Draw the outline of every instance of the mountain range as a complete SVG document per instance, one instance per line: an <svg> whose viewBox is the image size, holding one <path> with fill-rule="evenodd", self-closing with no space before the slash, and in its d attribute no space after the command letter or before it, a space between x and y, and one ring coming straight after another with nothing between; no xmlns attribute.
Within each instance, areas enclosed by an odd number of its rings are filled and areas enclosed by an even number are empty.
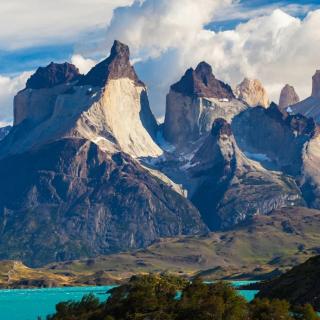
<svg viewBox="0 0 320 320"><path fill-rule="evenodd" d="M189 68L179 81L171 86L166 101L165 123L159 125L151 112L146 86L138 77L130 61L129 47L115 40L109 56L83 76L74 65L52 63L37 70L14 99L14 123L9 133L3 135L0 145L0 259L21 260L29 266L41 266L48 263L90 257L148 247L160 239L187 236L207 236L211 232L229 231L249 222L254 217L268 214L276 209L288 210L293 207L306 207L320 209L319 195L320 189L320 151L318 118L300 110L298 99L289 87L283 90L280 106L270 103L266 91L258 80L245 79L235 90L215 77L211 65L201 61L195 69ZM317 71L313 82L312 101L320 96L320 88Z"/></svg>

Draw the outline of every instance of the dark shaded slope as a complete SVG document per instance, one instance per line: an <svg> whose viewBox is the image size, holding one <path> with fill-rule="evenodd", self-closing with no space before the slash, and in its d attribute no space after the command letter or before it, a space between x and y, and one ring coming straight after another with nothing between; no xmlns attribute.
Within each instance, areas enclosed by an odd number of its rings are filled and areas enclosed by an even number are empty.
<svg viewBox="0 0 320 320"><path fill-rule="evenodd" d="M30 152L0 160L0 259L18 259L30 265L36 266L53 261L67 260L147 246L160 237L167 237L202 233L208 231L201 220L198 212L189 201L173 191L159 180L153 177L136 162L123 153L108 155L100 150L94 143L83 139L64 139Z"/></svg>
<svg viewBox="0 0 320 320"><path fill-rule="evenodd" d="M285 299L296 305L300 305L308 303L312 304L316 310L320 311L320 255L315 257L311 258L304 263L293 268L293 269L277 278L270 281L266 282L261 285L261 290L258 295L259 297L263 297Z"/></svg>

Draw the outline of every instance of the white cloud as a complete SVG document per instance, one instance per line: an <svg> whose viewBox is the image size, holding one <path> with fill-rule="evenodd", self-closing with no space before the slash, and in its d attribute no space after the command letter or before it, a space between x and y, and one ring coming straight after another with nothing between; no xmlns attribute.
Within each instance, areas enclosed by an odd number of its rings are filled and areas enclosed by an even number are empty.
<svg viewBox="0 0 320 320"><path fill-rule="evenodd" d="M76 42L79 38L80 34L105 28L112 16L113 9L117 7L130 4L134 0L54 0L9 0L7 1L0 1L0 10L1 14L0 25L0 49L7 50L26 47L31 47L37 45L43 45L55 43L60 43L64 41L72 41Z"/></svg>
<svg viewBox="0 0 320 320"><path fill-rule="evenodd" d="M169 89L170 84L179 79L184 71L190 66L194 66L200 61L205 60L213 66L214 73L218 77L234 86L246 76L260 79L266 86L272 99L277 101L282 86L287 83L293 84L302 98L311 94L311 78L315 70L320 68L319 54L320 50L320 10L311 11L304 20L300 20L279 9L274 10L262 16L252 18L247 22L239 25L233 30L221 32L206 30L205 25L219 13L221 20L221 12L234 12L238 5L232 5L229 1L183 0L145 0L142 4L136 3L130 7L122 8L116 11L113 19L107 31L107 38L109 46L113 39L117 38L130 45L135 58L143 59L145 63L137 63L138 68L142 69L141 78L149 85L151 93L151 103L157 116L161 116L164 112L165 96ZM291 11L298 10L291 6ZM149 68L142 68L144 64Z"/></svg>
<svg viewBox="0 0 320 320"><path fill-rule="evenodd" d="M202 30L203 26L211 21L217 9L231 4L232 0L153 0L146 0L141 2L137 1L130 7L120 8L115 11L114 16L108 29L107 36L107 41L109 45L116 38L128 44L134 53L137 52L145 58L158 56L169 48L184 46L188 43L190 45L193 40L196 40L198 32Z"/></svg>
<svg viewBox="0 0 320 320"><path fill-rule="evenodd" d="M216 76L234 86L246 76L260 79L266 86L273 100L277 100L281 88L286 82L294 85L300 96L305 97L311 93L311 76L320 66L319 54L320 50L320 10L310 11L304 20L289 15L308 11L311 7L292 4L285 6L281 11L272 5L257 9L244 10L237 0L146 0L140 1L124 0L58 0L54 2L47 0L0 1L0 10L2 17L0 24L0 49L6 46L10 48L35 45L79 37L79 34L108 26L102 52L108 51L114 39L118 39L130 45L133 60L142 79L149 87L152 107L157 117L164 114L165 96L173 82L177 81L188 67L195 66L200 61L205 60L211 64ZM212 21L225 21L229 19L251 19L232 30L220 32L208 31L205 26ZM85 58L91 55L77 47L71 61L84 73L94 64L94 60ZM0 103L7 111L15 92L11 89L3 89L3 83L0 87ZM129 7L117 8L111 21L112 11L115 7L131 3ZM86 41L79 42L87 43L91 41L89 36ZM8 83L15 82L13 78ZM98 52L94 52L95 59Z"/></svg>
<svg viewBox="0 0 320 320"><path fill-rule="evenodd" d="M12 78L3 76L0 75L0 116L1 122L0 126L7 124L12 122L13 114L13 97L17 92L25 87L26 80L31 76L31 72L25 72L20 75Z"/></svg>
<svg viewBox="0 0 320 320"><path fill-rule="evenodd" d="M79 69L80 73L85 74L94 66L97 62L93 60L88 58L84 58L83 56L79 54L76 54L71 57L71 63L73 64Z"/></svg>

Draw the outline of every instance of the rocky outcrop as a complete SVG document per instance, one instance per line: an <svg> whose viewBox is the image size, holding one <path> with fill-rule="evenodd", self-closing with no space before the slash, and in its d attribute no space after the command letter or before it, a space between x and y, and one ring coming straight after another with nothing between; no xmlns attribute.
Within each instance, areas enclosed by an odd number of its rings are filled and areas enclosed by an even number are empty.
<svg viewBox="0 0 320 320"><path fill-rule="evenodd" d="M305 143L311 139L316 131L315 124L312 119L308 119L300 115L289 116L284 120L282 114L276 105L274 103L267 109L260 107L248 109L234 118L232 124L232 128L238 145L248 157L261 163L267 168L273 170L278 170L288 174L296 176L301 174L302 160L302 151Z"/></svg>
<svg viewBox="0 0 320 320"><path fill-rule="evenodd" d="M250 106L252 107L261 106L267 108L269 105L269 98L266 89L265 89L260 81L256 79L251 79L245 78L236 88L235 93L238 99L242 100Z"/></svg>
<svg viewBox="0 0 320 320"><path fill-rule="evenodd" d="M265 214L276 208L302 204L301 194L293 179L281 174L264 169L260 164L247 158L238 147L234 138L231 127L224 119L216 119L212 127L211 133L206 139L191 161L192 165L190 171L193 179L197 181L197 186L191 198L192 201L202 214L203 219L211 230L228 229L257 214Z"/></svg>
<svg viewBox="0 0 320 320"><path fill-rule="evenodd" d="M115 40L110 56L92 69L87 75L72 83L69 76L65 75L64 82L50 80L62 77L52 76L50 70L60 69L55 65L50 65L47 72L41 71L42 77L47 76L50 87L38 88L29 87L19 93L15 98L14 106L15 124L14 132L5 144L0 146L0 157L9 154L19 153L61 138L80 137L90 140L99 145L104 150L111 152L123 151L134 157L157 157L163 152L154 140L158 127L149 105L146 87L139 81L129 60L129 47ZM32 78L40 78L37 73Z"/></svg>
<svg viewBox="0 0 320 320"><path fill-rule="evenodd" d="M286 113L288 107L293 105L299 102L301 100L300 99L293 86L286 84L284 88L281 91L279 102L279 108L281 112Z"/></svg>
<svg viewBox="0 0 320 320"><path fill-rule="evenodd" d="M113 45L110 55L108 58L99 63L94 67L79 81L78 85L88 85L96 87L105 87L109 80L114 80L124 78L132 80L138 85L145 86L138 78L134 69L130 63L130 54L129 47L121 42L116 40Z"/></svg>
<svg viewBox="0 0 320 320"><path fill-rule="evenodd" d="M284 299L295 305L303 305L309 303L318 311L320 311L320 256L316 256L311 258L304 263L293 268L281 276L269 281L261 283L259 287L260 291L257 296L261 298L280 299Z"/></svg>
<svg viewBox="0 0 320 320"><path fill-rule="evenodd" d="M222 117L230 120L237 113L244 109L246 105L235 99L232 89L227 85L216 79L212 72L211 66L202 61L195 70L189 68L179 82L171 86L166 102L166 112L164 126L164 136L167 141L173 144L177 147L183 147L184 141L194 141L200 138L204 134L210 132L213 121L218 117Z"/></svg>
<svg viewBox="0 0 320 320"><path fill-rule="evenodd" d="M67 83L72 83L80 78L80 74L78 69L74 65L66 63L59 64L52 62L46 67L42 67L38 68L36 72L28 79L26 85L26 89L36 89L51 88L55 86Z"/></svg>
<svg viewBox="0 0 320 320"><path fill-rule="evenodd" d="M144 247L161 237L167 237L205 233L207 229L201 220L199 213L192 204L158 179L153 177L135 161L123 153L108 154L104 152L95 144L87 140L74 138L60 140L31 151L0 160L0 259L16 258L32 266L38 266L48 262L66 260Z"/></svg>
<svg viewBox="0 0 320 320"><path fill-rule="evenodd" d="M312 85L312 92L311 96L307 98L302 101L297 103L292 106L290 106L290 113L293 114L301 114L309 118L312 118L318 124L320 124L320 72L318 69L312 79L313 84Z"/></svg>
<svg viewBox="0 0 320 320"><path fill-rule="evenodd" d="M216 79L212 72L212 68L208 63L204 62L200 62L194 71L192 68L187 70L185 74L180 81L172 85L171 88L173 91L192 97L202 97L224 99L231 99L235 97L230 86L226 84L221 81Z"/></svg>
<svg viewBox="0 0 320 320"><path fill-rule="evenodd" d="M28 80L26 84L26 88L17 94L14 100L14 125L18 125L24 121L28 121L35 124L40 122L51 116L54 111L54 105L58 95L67 90L69 85L79 80L80 76L78 69L74 65L67 63L59 64L51 62L47 67L40 67Z"/></svg>
<svg viewBox="0 0 320 320"><path fill-rule="evenodd" d="M317 70L312 79L312 97L319 99L320 99L320 70Z"/></svg>

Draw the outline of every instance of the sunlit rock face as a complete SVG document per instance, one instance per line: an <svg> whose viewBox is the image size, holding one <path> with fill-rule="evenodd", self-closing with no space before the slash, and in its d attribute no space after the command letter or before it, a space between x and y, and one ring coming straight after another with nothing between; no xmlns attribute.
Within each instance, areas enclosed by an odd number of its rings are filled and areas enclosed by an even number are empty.
<svg viewBox="0 0 320 320"><path fill-rule="evenodd" d="M282 89L280 94L279 105L278 105L281 112L286 113L286 112L290 112L290 109L287 110L288 107L293 105L299 102L301 100L300 99L293 86L286 84L283 89Z"/></svg>
<svg viewBox="0 0 320 320"><path fill-rule="evenodd" d="M15 121L10 133L0 143L0 229L0 257L22 260L30 265L40 265L54 261L67 260L145 247L162 237L202 234L208 231L198 211L191 202L176 191L177 187L164 175L143 165L142 158L156 159L164 153L155 141L158 126L149 106L146 87L138 78L129 60L129 47L115 40L109 57L95 66L86 76L80 75L74 66L67 64L52 64L39 70L28 80L26 88L17 94L15 101Z"/></svg>
<svg viewBox="0 0 320 320"><path fill-rule="evenodd" d="M238 99L242 100L246 103L251 107L261 106L267 108L270 104L268 95L266 90L258 79L251 79L245 78L236 88L235 93Z"/></svg>
<svg viewBox="0 0 320 320"><path fill-rule="evenodd" d="M171 86L166 102L166 112L164 126L164 136L167 141L178 147L183 147L186 141L194 141L200 138L204 134L210 132L213 122L216 118L221 117L230 121L233 116L246 108L244 104L236 99L230 86L215 78L212 72L211 66L205 62L201 62L195 70L189 68L181 79L181 80Z"/></svg>
<svg viewBox="0 0 320 320"><path fill-rule="evenodd" d="M150 109L146 87L138 78L130 63L129 47L116 40L109 57L98 64L85 76L79 75L78 70L71 64L51 64L45 68L39 68L35 74L28 80L26 88L17 94L14 105L15 125L14 135L6 147L1 148L5 152L20 152L32 146L40 145L64 137L82 137L90 140L109 152L122 151L127 153L134 157L157 157L163 153L155 141L156 134L158 127L155 119ZM28 135L24 134L28 130Z"/></svg>

